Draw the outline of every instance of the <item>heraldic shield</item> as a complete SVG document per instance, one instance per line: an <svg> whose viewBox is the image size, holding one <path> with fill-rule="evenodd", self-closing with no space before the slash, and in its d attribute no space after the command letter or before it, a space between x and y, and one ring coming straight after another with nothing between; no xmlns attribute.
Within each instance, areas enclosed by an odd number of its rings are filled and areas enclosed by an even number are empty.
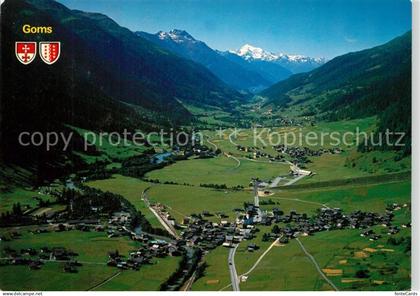
<svg viewBox="0 0 420 296"><path fill-rule="evenodd" d="M15 53L17 58L22 64L27 65L31 63L35 58L36 54L36 42L16 42L15 45Z"/></svg>
<svg viewBox="0 0 420 296"><path fill-rule="evenodd" d="M40 56L42 60L46 63L50 65L54 63L58 60L60 56L61 46L60 42L54 41L56 42L40 42L39 47Z"/></svg>

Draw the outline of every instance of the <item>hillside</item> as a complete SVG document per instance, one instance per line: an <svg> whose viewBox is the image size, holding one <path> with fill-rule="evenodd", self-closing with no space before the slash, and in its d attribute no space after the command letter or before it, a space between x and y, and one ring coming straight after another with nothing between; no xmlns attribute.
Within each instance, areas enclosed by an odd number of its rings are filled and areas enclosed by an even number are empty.
<svg viewBox="0 0 420 296"><path fill-rule="evenodd" d="M267 98L266 105L279 109L286 113L303 116L315 116L326 119L335 120L364 117L378 115L379 119L379 131L388 128L395 131L404 131L410 134L411 130L411 31L392 40L386 44L362 51L346 54L333 59L324 65L310 72L294 75L288 79L280 82L263 91L260 95Z"/></svg>
<svg viewBox="0 0 420 296"><path fill-rule="evenodd" d="M2 3L2 32L1 36L2 50L2 125L1 157L5 160L36 168L40 163L59 162L56 166L61 167L66 160L59 151L47 153L40 148L26 148L19 145L17 136L23 131L61 131L70 132L62 126L68 124L90 130L120 131L124 128L149 130L161 126L170 126L191 122L194 116L179 102L186 102L193 105L212 105L229 110L233 101L243 101L243 96L226 85L204 67L182 58L160 48L119 25L104 15L71 10L56 2L48 0L9 0ZM30 65L23 65L15 58L15 40L42 41L49 40L60 41L62 49L60 58L54 65L46 65L38 56ZM43 26L47 24L53 28L52 34L23 34L22 27L25 23L34 26Z"/></svg>
<svg viewBox="0 0 420 296"><path fill-rule="evenodd" d="M272 83L263 78L259 73L247 69L238 64L227 59L212 49L204 42L197 40L186 31L176 29L169 32L160 32L153 34L142 32L136 32L137 35L152 42L157 45L174 53L180 56L193 61L204 66L220 79L235 89L249 91L260 90L271 85Z"/></svg>

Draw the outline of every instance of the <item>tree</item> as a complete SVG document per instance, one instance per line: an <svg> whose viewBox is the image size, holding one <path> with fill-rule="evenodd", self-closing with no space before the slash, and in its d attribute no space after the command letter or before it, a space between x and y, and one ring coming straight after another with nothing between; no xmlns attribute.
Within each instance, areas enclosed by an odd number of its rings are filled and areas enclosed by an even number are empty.
<svg viewBox="0 0 420 296"><path fill-rule="evenodd" d="M19 202L15 204L14 203L12 209L13 215L19 216L22 215L22 212L20 203Z"/></svg>
<svg viewBox="0 0 420 296"><path fill-rule="evenodd" d="M369 271L367 270L358 270L355 275L358 278L368 278L369 276Z"/></svg>

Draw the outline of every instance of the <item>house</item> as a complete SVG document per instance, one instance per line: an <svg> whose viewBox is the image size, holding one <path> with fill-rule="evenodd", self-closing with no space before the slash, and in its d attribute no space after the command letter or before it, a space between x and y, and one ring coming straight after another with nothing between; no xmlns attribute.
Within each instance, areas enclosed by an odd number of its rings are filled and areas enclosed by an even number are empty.
<svg viewBox="0 0 420 296"><path fill-rule="evenodd" d="M247 248L248 251L251 252L252 252L259 249L259 247L254 243L250 244L249 244Z"/></svg>
<svg viewBox="0 0 420 296"><path fill-rule="evenodd" d="M313 172L306 170L301 169L296 165L292 164L291 166L290 164L290 170L293 175L302 176L310 176L314 173Z"/></svg>

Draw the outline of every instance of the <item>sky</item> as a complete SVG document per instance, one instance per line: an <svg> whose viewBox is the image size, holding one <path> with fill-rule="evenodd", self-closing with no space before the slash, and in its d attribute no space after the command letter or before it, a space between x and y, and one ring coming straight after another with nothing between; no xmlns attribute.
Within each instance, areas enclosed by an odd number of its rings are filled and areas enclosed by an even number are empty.
<svg viewBox="0 0 420 296"><path fill-rule="evenodd" d="M185 30L195 38L206 42L210 47L220 50L237 49L247 43L275 53L301 54L313 57L324 57L329 59L342 54L367 48L382 44L411 29L411 2L407 0L57 0L69 8L106 14L119 24L133 31L142 31L153 33L160 31L168 31L175 28Z"/></svg>

